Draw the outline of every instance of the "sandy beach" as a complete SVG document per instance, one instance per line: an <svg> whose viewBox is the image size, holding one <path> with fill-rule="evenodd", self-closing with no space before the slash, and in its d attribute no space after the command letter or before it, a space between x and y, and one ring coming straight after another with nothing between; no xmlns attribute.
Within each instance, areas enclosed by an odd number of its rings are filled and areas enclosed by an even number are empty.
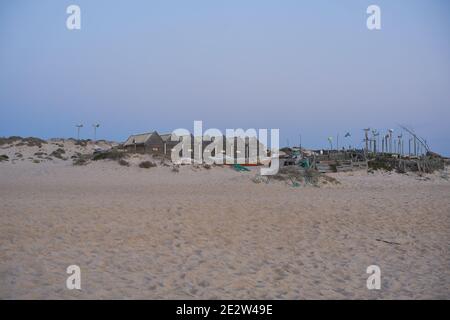
<svg viewBox="0 0 450 320"><path fill-rule="evenodd" d="M450 0L320 1L62 1L2 0L0 6L0 302L6 299L13 312L42 309L33 301L33 308L21 307L11 300L155 300L144 312L185 319L244 315L268 317L303 313L309 306L317 316L322 311L349 316L354 304L319 306L292 300L450 300ZM120 313L103 302L103 310Z"/></svg>
<svg viewBox="0 0 450 320"><path fill-rule="evenodd" d="M99 161L83 166L73 166L70 160L53 159L35 163L30 159L38 148L24 147L2 148L0 154L8 153L11 159L0 163L0 299L325 299L450 299L450 184L447 171L425 176L363 171L332 174L341 184L294 188L282 182L256 184L250 179L256 175L257 168L243 174L227 167L199 168L183 165L177 173L164 165L144 170L133 163L128 168L113 161ZM81 290L67 290L66 285L66 268L74 263L81 268ZM381 267L381 290L368 290L366 268L374 264ZM27 160L12 159L19 150ZM66 145L65 149L75 153L75 147Z"/></svg>

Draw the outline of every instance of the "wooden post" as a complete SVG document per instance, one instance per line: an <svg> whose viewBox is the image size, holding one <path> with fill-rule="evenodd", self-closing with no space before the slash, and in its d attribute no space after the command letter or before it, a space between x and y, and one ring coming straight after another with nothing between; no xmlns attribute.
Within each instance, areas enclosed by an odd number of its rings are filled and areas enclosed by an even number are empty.
<svg viewBox="0 0 450 320"><path fill-rule="evenodd" d="M416 140L416 136L414 136L414 155L417 156L417 151Z"/></svg>

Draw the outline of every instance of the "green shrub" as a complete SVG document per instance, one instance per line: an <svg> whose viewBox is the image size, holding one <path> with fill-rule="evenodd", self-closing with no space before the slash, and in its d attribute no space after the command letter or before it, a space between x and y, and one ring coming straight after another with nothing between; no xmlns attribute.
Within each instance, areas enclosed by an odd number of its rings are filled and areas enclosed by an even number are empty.
<svg viewBox="0 0 450 320"><path fill-rule="evenodd" d="M28 138L24 138L22 141L26 143L28 147L38 146L39 148L42 147L42 144L46 144L48 143L44 140L38 138L32 137L26 137Z"/></svg>
<svg viewBox="0 0 450 320"><path fill-rule="evenodd" d="M368 168L374 170L383 170L390 171L394 170L396 165L394 160L386 158L380 158L382 157L374 159L368 161Z"/></svg>
<svg viewBox="0 0 450 320"><path fill-rule="evenodd" d="M42 157L40 156L48 155L44 152L39 151L39 152L34 153L35 156Z"/></svg>
<svg viewBox="0 0 450 320"><path fill-rule="evenodd" d="M129 162L123 159L119 159L118 162L121 166L125 166L128 167L130 165Z"/></svg>
<svg viewBox="0 0 450 320"><path fill-rule="evenodd" d="M9 144L11 144L17 141L23 140L22 139L22 137L18 136L13 136L9 137L4 137L6 138L0 137L0 145Z"/></svg>
<svg viewBox="0 0 450 320"><path fill-rule="evenodd" d="M89 162L86 159L82 158L78 158L73 161L73 165L76 166L86 165Z"/></svg>
<svg viewBox="0 0 450 320"><path fill-rule="evenodd" d="M144 161L140 163L139 166L141 168L147 168L156 167L156 164L154 162L150 161Z"/></svg>
<svg viewBox="0 0 450 320"><path fill-rule="evenodd" d="M78 140L73 144L79 146L86 147L89 140Z"/></svg>
<svg viewBox="0 0 450 320"><path fill-rule="evenodd" d="M59 159L65 160L62 155L65 154L65 150L61 148L56 149L58 150L54 150L51 154L50 152L50 156L52 156Z"/></svg>
<svg viewBox="0 0 450 320"><path fill-rule="evenodd" d="M100 160L107 160L105 159L114 160L118 160L123 158L126 157L126 154L115 149L110 150L96 153L93 154L92 159L93 160L95 161Z"/></svg>
<svg viewBox="0 0 450 320"><path fill-rule="evenodd" d="M84 165L88 164L89 160L91 159L91 155L87 154L83 154L77 153L74 160L73 161L73 165Z"/></svg>

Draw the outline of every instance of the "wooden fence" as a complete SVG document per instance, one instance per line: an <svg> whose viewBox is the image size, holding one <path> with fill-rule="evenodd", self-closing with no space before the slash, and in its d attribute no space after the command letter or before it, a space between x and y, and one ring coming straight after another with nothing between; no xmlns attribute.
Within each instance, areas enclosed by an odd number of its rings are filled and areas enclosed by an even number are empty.
<svg viewBox="0 0 450 320"><path fill-rule="evenodd" d="M320 161L316 161L314 165L317 170L322 173L342 172L346 172L360 170L367 170L368 166L367 165L367 161L361 161L343 160L339 161L331 160L324 160Z"/></svg>

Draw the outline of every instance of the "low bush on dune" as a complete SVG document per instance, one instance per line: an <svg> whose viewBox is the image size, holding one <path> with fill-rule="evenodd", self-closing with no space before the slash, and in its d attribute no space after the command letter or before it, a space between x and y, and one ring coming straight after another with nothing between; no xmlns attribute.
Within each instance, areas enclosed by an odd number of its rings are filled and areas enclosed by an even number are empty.
<svg viewBox="0 0 450 320"><path fill-rule="evenodd" d="M368 169L374 170L378 170L393 171L395 168L395 161L394 159L386 158L378 158L368 161Z"/></svg>
<svg viewBox="0 0 450 320"><path fill-rule="evenodd" d="M87 165L89 162L91 158L91 155L89 154L83 154L77 153L76 155L71 158L75 159L73 160L73 164L74 166L78 166Z"/></svg>
<svg viewBox="0 0 450 320"><path fill-rule="evenodd" d="M47 155L47 153L43 152L37 152L33 154L36 156L41 157L45 155Z"/></svg>
<svg viewBox="0 0 450 320"><path fill-rule="evenodd" d="M160 165L165 167L169 167L170 166L169 162L168 162L163 159L160 161Z"/></svg>
<svg viewBox="0 0 450 320"><path fill-rule="evenodd" d="M51 154L50 152L50 156L52 156L59 159L66 160L62 155L66 153L64 149L60 148L56 149L58 150L54 150Z"/></svg>
<svg viewBox="0 0 450 320"><path fill-rule="evenodd" d="M27 137L22 140L27 146L32 147L36 146L40 148L41 146L42 148L42 144L47 144L47 141L38 138L32 137Z"/></svg>
<svg viewBox="0 0 450 320"><path fill-rule="evenodd" d="M8 161L9 159L10 158L6 155L0 155L0 162L4 161Z"/></svg>
<svg viewBox="0 0 450 320"><path fill-rule="evenodd" d="M417 159L399 158L394 158L383 156L379 156L374 159L368 160L368 172L374 172L374 170L384 170L389 172L394 171L398 173L417 172L420 174L423 173L432 173L438 170L443 170L445 167L445 163L443 158L440 158L433 153L431 156L422 157Z"/></svg>
<svg viewBox="0 0 450 320"><path fill-rule="evenodd" d="M91 140L77 140L74 144L74 145L79 146L86 147L88 143Z"/></svg>
<svg viewBox="0 0 450 320"><path fill-rule="evenodd" d="M155 162L150 161L144 161L140 163L139 166L141 168L149 168L158 166L154 163Z"/></svg>
<svg viewBox="0 0 450 320"><path fill-rule="evenodd" d="M333 177L331 177L325 174L322 174L320 177L321 180L322 178L322 183L326 184L327 183L336 184L340 184L340 182L336 179Z"/></svg>
<svg viewBox="0 0 450 320"><path fill-rule="evenodd" d="M85 165L89 162L88 161L82 158L77 158L79 159L75 159L73 162L74 167L75 166L80 166Z"/></svg>
<svg viewBox="0 0 450 320"><path fill-rule="evenodd" d="M126 153L119 151L115 149L113 149L106 151L96 152L93 154L83 154L76 152L72 157L74 165L84 165L91 161L108 160L112 160L117 161L120 165L127 166L130 164L123 158L129 157Z"/></svg>
<svg viewBox="0 0 450 320"><path fill-rule="evenodd" d="M111 150L95 153L92 155L92 159L93 161L102 160L108 160L106 159L113 160L118 160L123 158L127 156L127 154L123 152L119 151L115 149L111 149Z"/></svg>
<svg viewBox="0 0 450 320"><path fill-rule="evenodd" d="M118 162L121 166L125 166L128 167L130 165L129 162L123 159L119 159Z"/></svg>
<svg viewBox="0 0 450 320"><path fill-rule="evenodd" d="M7 144L11 144L17 141L21 141L22 139L22 137L18 136L12 136L10 137L0 137L0 146L3 145Z"/></svg>
<svg viewBox="0 0 450 320"><path fill-rule="evenodd" d="M321 173L316 170L312 169L308 169L304 170L299 168L295 166L287 166L279 169L278 173L276 175L266 176L257 176L252 179L253 182L258 183L264 182L268 183L272 180L281 181L293 186L300 186L300 184L309 185L318 187L321 183L326 184L330 183L333 184L339 184L340 182L334 178Z"/></svg>
<svg viewBox="0 0 450 320"><path fill-rule="evenodd" d="M11 137L0 138L0 145L11 144L18 142L15 146L27 146L32 147L36 146L38 147L42 147L42 144L47 144L47 141L38 138L32 137L23 138L19 136L9 136Z"/></svg>

